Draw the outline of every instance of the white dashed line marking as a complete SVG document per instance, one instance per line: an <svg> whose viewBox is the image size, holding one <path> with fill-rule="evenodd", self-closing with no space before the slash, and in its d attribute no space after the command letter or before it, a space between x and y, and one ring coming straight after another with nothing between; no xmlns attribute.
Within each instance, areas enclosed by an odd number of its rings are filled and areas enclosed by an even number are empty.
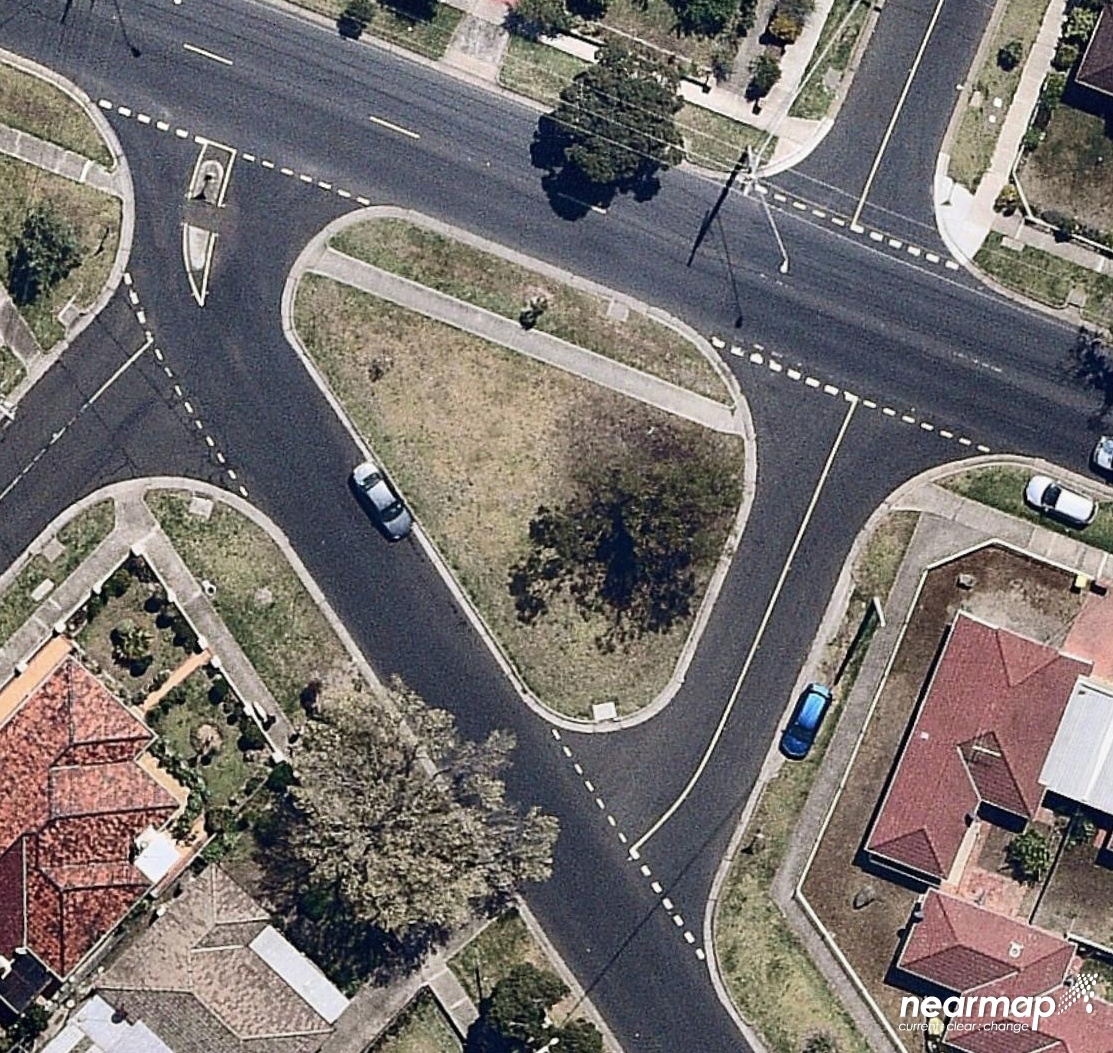
<svg viewBox="0 0 1113 1053"><path fill-rule="evenodd" d="M226 458L221 452L217 452L215 456L219 464L224 465L226 462Z"/></svg>
<svg viewBox="0 0 1113 1053"><path fill-rule="evenodd" d="M113 104L110 100L103 99L98 100L98 104L102 109L109 110L113 109Z"/></svg>
<svg viewBox="0 0 1113 1053"><path fill-rule="evenodd" d="M697 948L695 952L697 958L701 961L705 960L706 954L701 948Z"/></svg>
<svg viewBox="0 0 1113 1053"><path fill-rule="evenodd" d="M313 181L313 177L307 174L301 173L298 177L300 181L307 184L311 184Z"/></svg>
<svg viewBox="0 0 1113 1053"><path fill-rule="evenodd" d="M911 424L915 423L915 419L912 415L905 414L900 417L902 422L907 424Z"/></svg>
<svg viewBox="0 0 1113 1053"><path fill-rule="evenodd" d="M797 381L801 380L802 374L800 371L792 368L788 368L786 372L787 376L792 380Z"/></svg>
<svg viewBox="0 0 1113 1053"><path fill-rule="evenodd" d="M211 435L206 435L205 440L206 444L211 448L215 448L215 441Z"/></svg>
<svg viewBox="0 0 1113 1053"><path fill-rule="evenodd" d="M673 920L676 926L680 928L684 927L684 921L682 916L678 913L673 915Z"/></svg>
<svg viewBox="0 0 1113 1053"><path fill-rule="evenodd" d="M579 763L575 763L573 767L576 774L582 776L583 774L583 768Z"/></svg>
<svg viewBox="0 0 1113 1053"><path fill-rule="evenodd" d="M749 356L749 361L754 364L761 365L764 360L762 355L757 352L752 352ZM732 347L732 353L734 353L734 349Z"/></svg>
<svg viewBox="0 0 1113 1053"><path fill-rule="evenodd" d="M922 251L919 247L908 245L907 250L909 254L915 257L921 257Z"/></svg>
<svg viewBox="0 0 1113 1053"><path fill-rule="evenodd" d="M605 805L604 801L600 798L596 796L595 802L598 807L601 811L605 810Z"/></svg>
<svg viewBox="0 0 1113 1053"><path fill-rule="evenodd" d="M929 263L938 264L940 261L940 257L936 254L931 252L927 252L925 257Z"/></svg>
<svg viewBox="0 0 1113 1053"><path fill-rule="evenodd" d="M874 231L870 231L869 234L870 239L876 242L880 242L883 240L883 236L880 232Z"/></svg>
<svg viewBox="0 0 1113 1053"><path fill-rule="evenodd" d="M807 205L803 202L794 200L791 205L798 210L803 211L807 211Z"/></svg>
<svg viewBox="0 0 1113 1053"><path fill-rule="evenodd" d="M285 176L292 177L294 174L293 170L286 167L280 168L280 173Z"/></svg>
<svg viewBox="0 0 1113 1053"><path fill-rule="evenodd" d="M778 202L785 202L788 200L786 196L778 193L774 193L774 200Z"/></svg>
<svg viewBox="0 0 1113 1053"><path fill-rule="evenodd" d="M954 433L948 430L942 429L939 433L941 437L949 440L950 439L954 438Z"/></svg>
<svg viewBox="0 0 1113 1053"><path fill-rule="evenodd" d="M826 384L823 389L825 394L832 395L837 395L840 389L833 385Z"/></svg>
<svg viewBox="0 0 1113 1053"><path fill-rule="evenodd" d="M365 207L369 206L371 204L370 199L363 196L357 196L356 199L357 203Z"/></svg>
<svg viewBox="0 0 1113 1053"><path fill-rule="evenodd" d="M228 469L228 475L230 479L234 481L237 479L237 475L235 471L231 469Z"/></svg>
<svg viewBox="0 0 1113 1053"><path fill-rule="evenodd" d="M609 813L606 818L608 823L612 828L617 826L617 822L614 816Z"/></svg>
<svg viewBox="0 0 1113 1053"><path fill-rule="evenodd" d="M884 407L882 410L883 414L890 417L896 417L896 411L889 407Z"/></svg>
<svg viewBox="0 0 1113 1053"><path fill-rule="evenodd" d="M276 164L272 161L264 159L260 162L262 167L268 169L274 169Z"/></svg>
<svg viewBox="0 0 1113 1053"><path fill-rule="evenodd" d="M934 430L934 426L930 423L925 421L920 421L920 427L922 430L930 432Z"/></svg>
<svg viewBox="0 0 1113 1053"><path fill-rule="evenodd" d="M566 758L570 759L572 755L571 749L566 745L562 747L562 752Z"/></svg>
<svg viewBox="0 0 1113 1053"><path fill-rule="evenodd" d="M339 197L346 199L349 199L353 196L350 192L344 189L337 189L336 192Z"/></svg>
<svg viewBox="0 0 1113 1053"><path fill-rule="evenodd" d="M129 108L124 106L118 106L117 109L118 114L125 117L130 117L133 111Z"/></svg>
<svg viewBox="0 0 1113 1053"><path fill-rule="evenodd" d="M623 833L619 831L618 836L620 842L624 845L628 843L628 837Z"/></svg>
<svg viewBox="0 0 1113 1053"><path fill-rule="evenodd" d="M768 363L768 367L772 372L777 373L781 372L784 368L782 363L772 359L770 359Z"/></svg>
<svg viewBox="0 0 1113 1053"><path fill-rule="evenodd" d="M865 232L865 228L861 225L856 223L850 223L850 229L853 233L860 234Z"/></svg>
<svg viewBox="0 0 1113 1053"><path fill-rule="evenodd" d="M662 900L662 905L666 911L672 912L673 908L673 904L671 900L667 897Z"/></svg>
<svg viewBox="0 0 1113 1053"><path fill-rule="evenodd" d="M242 497L247 498L248 496L248 492L244 486L240 485L238 488L239 492Z"/></svg>
<svg viewBox="0 0 1113 1053"><path fill-rule="evenodd" d="M155 125L157 129L162 132L168 131L170 127L167 121L158 120Z"/></svg>
<svg viewBox="0 0 1113 1053"><path fill-rule="evenodd" d="M961 445L965 446L969 446L973 443L969 438L963 437L959 437L957 441Z"/></svg>
<svg viewBox="0 0 1113 1053"><path fill-rule="evenodd" d="M643 864L640 868L641 875L647 878L651 876L652 872L648 865Z"/></svg>
<svg viewBox="0 0 1113 1053"><path fill-rule="evenodd" d="M832 222L836 225L840 227L846 227L846 221L840 217L832 217Z"/></svg>
<svg viewBox="0 0 1113 1053"><path fill-rule="evenodd" d="M189 134L187 130L179 127L175 129L175 134L178 138L185 139L189 137Z"/></svg>
<svg viewBox="0 0 1113 1053"><path fill-rule="evenodd" d="M194 424L196 429L200 431L204 430L203 422L199 419L195 419Z"/></svg>
<svg viewBox="0 0 1113 1053"><path fill-rule="evenodd" d="M136 114L136 120L141 124L150 125L153 119L148 115L142 113Z"/></svg>
<svg viewBox="0 0 1113 1053"><path fill-rule="evenodd" d="M146 319L145 312L141 309L136 311L136 316L138 321L140 325L146 325Z"/></svg>
<svg viewBox="0 0 1113 1053"><path fill-rule="evenodd" d="M255 162L257 158L254 154L244 152L239 155L244 161L249 162Z"/></svg>
<svg viewBox="0 0 1113 1053"><path fill-rule="evenodd" d="M806 386L816 389L820 387L821 382L817 379L810 376L805 378L805 382Z"/></svg>
<svg viewBox="0 0 1113 1053"><path fill-rule="evenodd" d="M959 264L952 260L945 261L945 268L952 270L959 270Z"/></svg>
<svg viewBox="0 0 1113 1053"><path fill-rule="evenodd" d="M329 182L323 181L318 181L317 186L321 189L328 191L333 190L333 184Z"/></svg>
<svg viewBox="0 0 1113 1053"><path fill-rule="evenodd" d="M826 214L823 210L816 208L811 209L811 214L817 218L821 219L826 218Z"/></svg>
<svg viewBox="0 0 1113 1053"><path fill-rule="evenodd" d="M663 890L659 882L655 881L651 883L651 888L654 893L660 895Z"/></svg>
<svg viewBox="0 0 1113 1053"><path fill-rule="evenodd" d="M192 415L194 411L193 407L190 401L186 400L183 404L185 410L188 414Z"/></svg>
<svg viewBox="0 0 1113 1053"><path fill-rule="evenodd" d="M589 780L585 780L584 785L589 793L594 793L595 789L593 783Z"/></svg>
<svg viewBox="0 0 1113 1053"><path fill-rule="evenodd" d="M990 447L983 445L978 445L976 448L980 453L987 454L990 452Z"/></svg>
<svg viewBox="0 0 1113 1053"><path fill-rule="evenodd" d="M903 242L897 239L893 238L889 238L887 243L890 248L899 249L903 247Z"/></svg>

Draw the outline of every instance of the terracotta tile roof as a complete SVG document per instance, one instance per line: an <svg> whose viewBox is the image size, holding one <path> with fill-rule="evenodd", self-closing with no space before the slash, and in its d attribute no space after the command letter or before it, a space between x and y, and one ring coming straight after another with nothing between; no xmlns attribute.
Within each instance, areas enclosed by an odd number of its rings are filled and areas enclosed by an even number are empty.
<svg viewBox="0 0 1113 1053"><path fill-rule="evenodd" d="M333 1028L249 946L270 921L266 913L218 867L209 867L173 902L166 914L112 964L102 976L98 988L107 1001L138 1016L179 1053L314 1053Z"/></svg>
<svg viewBox="0 0 1113 1053"><path fill-rule="evenodd" d="M868 851L936 879L947 878L967 829L966 816L983 802L1025 818L1033 817L1043 792L1038 777L1077 677L1090 671L1090 663L1059 654L1055 649L993 627L960 612L956 618L867 843Z"/></svg>
<svg viewBox="0 0 1113 1053"><path fill-rule="evenodd" d="M1102 9L1076 74L1076 81L1091 89L1113 96L1113 4L1107 2Z"/></svg>
<svg viewBox="0 0 1113 1053"><path fill-rule="evenodd" d="M958 994L972 993L1002 995L1010 998L1043 994L1060 985L1075 953L1073 944L1017 920L934 890L928 891L923 904L923 920L913 924L897 962L899 969Z"/></svg>
<svg viewBox="0 0 1113 1053"><path fill-rule="evenodd" d="M23 942L57 975L63 978L149 887L146 878L129 863L135 837L149 826L161 827L178 807L173 797L134 763L153 738L148 728L136 718L76 659L68 655L47 672L37 667L22 687L15 681L4 689L9 702L22 689L23 702L6 706L7 717L0 726L0 772L4 772L5 792L0 799L0 954L8 955ZM14 861L22 851L26 858L26 880L18 873Z"/></svg>

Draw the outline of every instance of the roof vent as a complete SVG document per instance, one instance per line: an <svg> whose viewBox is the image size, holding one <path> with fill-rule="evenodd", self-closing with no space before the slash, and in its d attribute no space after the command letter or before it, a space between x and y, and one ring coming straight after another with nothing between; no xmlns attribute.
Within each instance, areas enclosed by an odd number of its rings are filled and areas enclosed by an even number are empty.
<svg viewBox="0 0 1113 1053"><path fill-rule="evenodd" d="M1023 945L1016 941L1012 941L1009 947L1008 954L1011 959L1019 958L1023 949Z"/></svg>
<svg viewBox="0 0 1113 1053"><path fill-rule="evenodd" d="M911 921L915 924L923 921L925 916L924 914L923 903L917 902L913 908L911 916Z"/></svg>

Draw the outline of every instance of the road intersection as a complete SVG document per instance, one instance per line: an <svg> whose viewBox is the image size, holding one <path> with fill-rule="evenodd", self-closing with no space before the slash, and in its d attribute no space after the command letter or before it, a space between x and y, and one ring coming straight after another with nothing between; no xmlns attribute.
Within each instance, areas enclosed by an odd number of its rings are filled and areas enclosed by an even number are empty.
<svg viewBox="0 0 1113 1053"><path fill-rule="evenodd" d="M243 492L280 526L380 674L399 673L430 702L454 710L467 734L513 726L521 743L510 785L515 795L557 813L563 822L553 881L529 893L530 903L628 1050L720 1053L746 1045L708 983L703 914L716 867L758 772L846 554L866 519L897 485L924 470L981 450L1021 452L1077 465L1088 446L1091 404L1063 373L1072 328L1001 301L942 263L943 248L931 228L931 173L954 93L989 11L972 5L891 0L838 125L799 173L783 173L770 188L793 263L787 276L756 201L732 194L691 267L686 257L718 188L686 171L671 172L652 202L624 201L572 224L553 213L527 160L534 113L390 54L355 46L262 6L232 2L136 3L125 31L109 8L44 0L4 16L0 43L55 68L102 101L132 167L137 221L128 285L26 399L0 446L0 486L19 480L4 499L0 543L6 562L71 501L107 483L150 474L192 476ZM556 733L524 708L418 548L375 549L343 483L357 451L286 342L278 309L288 271L308 240L337 216L368 201L414 207L656 304L743 351L726 357L749 401L758 440L758 483L751 519L686 682L674 702L650 722L614 736ZM197 305L182 267L181 225L200 135L236 151L204 310ZM831 222L826 212L848 221L856 210L902 243L901 249ZM418 596L414 605L383 611L378 595ZM907 254L905 238L939 256L940 264ZM906 76L936 14L914 81Z"/></svg>

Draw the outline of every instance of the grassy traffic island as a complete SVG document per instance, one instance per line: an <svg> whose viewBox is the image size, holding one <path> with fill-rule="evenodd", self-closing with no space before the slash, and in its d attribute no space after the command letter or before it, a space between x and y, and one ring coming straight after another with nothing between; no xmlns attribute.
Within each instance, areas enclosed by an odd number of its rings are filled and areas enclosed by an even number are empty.
<svg viewBox="0 0 1113 1053"><path fill-rule="evenodd" d="M593 704L613 703L622 714L648 704L666 685L675 667L741 500L742 440L714 432L320 276L307 276L299 287L294 311L295 329L354 425L380 456L458 580L529 687L543 702L572 717L591 717ZM702 359L694 345L682 356L676 332L632 311L628 344L621 339L622 327L573 291L544 278L547 295L555 305L571 299L568 313L553 305L550 330L577 335L581 344L620 359L635 351L659 363L674 352L676 368L686 372ZM446 257L417 253L407 275L459 294L469 271L457 246L446 246ZM521 308L520 290L509 283L500 294L474 287L469 297L498 312L500 302ZM344 241L369 238L367 226ZM373 261L388 267L385 248ZM608 343L600 326L619 334Z"/></svg>

